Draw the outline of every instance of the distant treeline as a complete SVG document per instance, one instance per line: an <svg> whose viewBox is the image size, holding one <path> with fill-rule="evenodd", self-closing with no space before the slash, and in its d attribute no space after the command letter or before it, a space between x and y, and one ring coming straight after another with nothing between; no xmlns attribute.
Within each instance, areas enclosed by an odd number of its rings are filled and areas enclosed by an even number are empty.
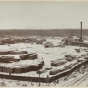
<svg viewBox="0 0 88 88"><path fill-rule="evenodd" d="M13 36L45 36L49 37L47 36L56 37L65 37L71 35L69 34L73 34L79 37L80 37L80 29L56 29L42 30L43 29L40 30L36 29L38 30L28 29L11 29L7 30L3 29L5 30L0 30L0 37L4 37ZM88 36L88 29L83 29L83 35L84 35Z"/></svg>

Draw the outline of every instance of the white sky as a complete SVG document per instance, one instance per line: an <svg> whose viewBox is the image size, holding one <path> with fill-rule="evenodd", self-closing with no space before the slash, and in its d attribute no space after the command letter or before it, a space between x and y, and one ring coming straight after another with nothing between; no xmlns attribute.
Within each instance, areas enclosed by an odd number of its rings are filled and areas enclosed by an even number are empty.
<svg viewBox="0 0 88 88"><path fill-rule="evenodd" d="M0 29L28 29L26 28L33 29L52 29L56 28L54 29L61 28L59 29L66 28L64 29L69 28L80 28L80 23L82 20L83 24L83 28L88 28L88 3L87 1L83 2L84 1L79 2L75 1L76 2L64 2L66 1L60 2L31 2L27 1L29 2L22 2L22 1L20 2L16 1L18 2L13 1L15 2L4 2L6 1L2 2L1 0L0 5Z"/></svg>

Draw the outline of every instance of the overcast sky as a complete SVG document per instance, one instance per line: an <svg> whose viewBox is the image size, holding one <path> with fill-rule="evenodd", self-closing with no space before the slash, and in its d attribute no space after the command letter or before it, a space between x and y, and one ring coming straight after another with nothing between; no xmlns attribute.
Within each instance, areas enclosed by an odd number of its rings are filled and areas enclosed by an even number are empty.
<svg viewBox="0 0 88 88"><path fill-rule="evenodd" d="M83 24L83 28L88 28L88 2L76 2L78 1L74 2L31 2L27 1L29 2L25 2L19 1L21 2L16 1L12 2L7 2L3 1L5 2L0 2L0 29L52 29L56 28L55 29L59 28L61 29L66 28L64 29L69 28L80 28L80 23L82 20Z"/></svg>

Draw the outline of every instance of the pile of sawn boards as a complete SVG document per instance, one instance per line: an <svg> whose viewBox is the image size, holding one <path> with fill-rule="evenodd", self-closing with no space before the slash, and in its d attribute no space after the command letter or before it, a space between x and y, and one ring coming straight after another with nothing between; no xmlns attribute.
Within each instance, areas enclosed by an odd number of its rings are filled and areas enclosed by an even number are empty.
<svg viewBox="0 0 88 88"><path fill-rule="evenodd" d="M58 59L54 61L51 61L51 66L58 66L62 65L66 63L65 61L62 61Z"/></svg>
<svg viewBox="0 0 88 88"><path fill-rule="evenodd" d="M36 71L42 68L43 64L43 62L41 62L37 65L25 65L21 66L23 65L19 66L21 65L17 66L16 65L11 67L6 65L0 65L0 72L15 73L23 73L31 71Z"/></svg>
<svg viewBox="0 0 88 88"><path fill-rule="evenodd" d="M33 53L31 54L24 54L20 55L19 54L20 58L16 58L15 60L14 56L1 56L0 58L0 62L7 63L9 63L13 61L14 62L16 62L22 60L26 60L27 59L32 60L37 59L38 55L37 57L37 54Z"/></svg>
<svg viewBox="0 0 88 88"><path fill-rule="evenodd" d="M23 60L27 59L34 60L32 59L37 59L38 57L36 53L34 53L30 54L20 55L20 58Z"/></svg>
<svg viewBox="0 0 88 88"><path fill-rule="evenodd" d="M29 52L25 51L9 51L9 54L27 54Z"/></svg>
<svg viewBox="0 0 88 88"><path fill-rule="evenodd" d="M50 75L54 75L62 71L60 71L60 69L55 68L57 69L52 69L49 73Z"/></svg>
<svg viewBox="0 0 88 88"><path fill-rule="evenodd" d="M13 54L27 54L29 52L25 51L0 51L0 55L4 55Z"/></svg>
<svg viewBox="0 0 88 88"><path fill-rule="evenodd" d="M68 54L70 55L65 55L67 61L71 61L75 59L76 59L76 55L72 55Z"/></svg>
<svg viewBox="0 0 88 88"><path fill-rule="evenodd" d="M14 56L1 56L0 58L0 62L5 63L10 63L12 61L16 62L20 60L21 59L14 59Z"/></svg>
<svg viewBox="0 0 88 88"><path fill-rule="evenodd" d="M48 70L46 69L42 69L40 70L39 71L38 69L37 74L41 74L46 72Z"/></svg>
<svg viewBox="0 0 88 88"><path fill-rule="evenodd" d="M61 69L57 68L53 69L48 73L51 75L55 75L56 74L64 71L71 68L71 67L74 65L70 64L69 65L64 67Z"/></svg>

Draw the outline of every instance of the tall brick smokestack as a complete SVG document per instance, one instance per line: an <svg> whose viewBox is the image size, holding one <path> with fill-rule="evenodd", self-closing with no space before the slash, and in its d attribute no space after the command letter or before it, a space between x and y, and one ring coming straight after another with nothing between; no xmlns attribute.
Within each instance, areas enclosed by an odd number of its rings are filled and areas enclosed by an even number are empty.
<svg viewBox="0 0 88 88"><path fill-rule="evenodd" d="M82 22L80 22L81 26L81 28L80 39L82 39Z"/></svg>

